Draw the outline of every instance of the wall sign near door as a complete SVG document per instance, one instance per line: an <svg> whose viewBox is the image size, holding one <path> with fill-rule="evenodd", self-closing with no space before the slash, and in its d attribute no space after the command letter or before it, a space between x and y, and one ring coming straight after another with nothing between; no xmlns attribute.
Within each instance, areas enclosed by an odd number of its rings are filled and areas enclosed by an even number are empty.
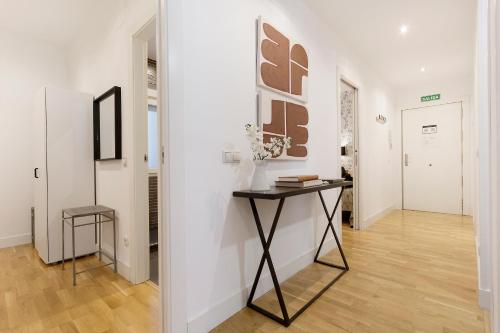
<svg viewBox="0 0 500 333"><path fill-rule="evenodd" d="M427 102L439 100L441 99L441 95L439 94L432 94L434 95L422 96L421 98L421 102Z"/></svg>
<svg viewBox="0 0 500 333"><path fill-rule="evenodd" d="M438 132L438 128L437 125L427 125L422 127L422 133L425 134L436 134Z"/></svg>

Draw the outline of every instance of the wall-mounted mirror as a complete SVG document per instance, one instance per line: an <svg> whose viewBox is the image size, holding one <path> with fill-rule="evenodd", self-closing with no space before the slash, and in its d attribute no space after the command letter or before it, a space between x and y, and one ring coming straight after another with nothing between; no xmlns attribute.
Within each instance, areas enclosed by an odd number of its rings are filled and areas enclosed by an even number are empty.
<svg viewBox="0 0 500 333"><path fill-rule="evenodd" d="M93 113L94 121L94 159L98 161L122 159L121 144L121 88L116 86L111 89L96 99L94 101Z"/></svg>

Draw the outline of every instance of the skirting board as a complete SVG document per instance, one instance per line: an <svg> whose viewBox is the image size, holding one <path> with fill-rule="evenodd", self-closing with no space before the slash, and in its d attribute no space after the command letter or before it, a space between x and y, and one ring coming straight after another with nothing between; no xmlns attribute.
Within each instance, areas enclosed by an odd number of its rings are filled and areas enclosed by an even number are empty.
<svg viewBox="0 0 500 333"><path fill-rule="evenodd" d="M131 270L129 265L117 259L117 268L118 274L130 282L130 278ZM103 252L111 256L111 258L113 253L112 249L107 246L103 245ZM111 263L112 261L104 255L102 257L104 263ZM107 266L111 269L113 269L113 268L112 264L111 266ZM98 256L98 253L94 255Z"/></svg>
<svg viewBox="0 0 500 333"><path fill-rule="evenodd" d="M478 297L479 299L479 306L484 310L490 310L491 306L491 290L489 290L479 289Z"/></svg>
<svg viewBox="0 0 500 333"><path fill-rule="evenodd" d="M31 234L28 233L26 234L17 235L5 237L0 238L0 249L5 248L12 247L20 245L29 244L31 243Z"/></svg>
<svg viewBox="0 0 500 333"><path fill-rule="evenodd" d="M361 222L361 229L365 229L372 225L374 223L391 213L392 211L396 210L396 206L394 205L393 205L374 214Z"/></svg>
<svg viewBox="0 0 500 333"><path fill-rule="evenodd" d="M188 333L206 333L229 318L237 312L246 307L247 300L252 284L250 284L244 289L234 294L225 300L215 305L208 310L194 318L189 320L188 325ZM305 267L312 263L317 249L317 248L311 250L294 260L277 269L276 272L281 282L286 280ZM255 296L255 300L273 288L272 277L268 274L262 276L259 282ZM333 238L324 244L324 253L328 252L337 247Z"/></svg>

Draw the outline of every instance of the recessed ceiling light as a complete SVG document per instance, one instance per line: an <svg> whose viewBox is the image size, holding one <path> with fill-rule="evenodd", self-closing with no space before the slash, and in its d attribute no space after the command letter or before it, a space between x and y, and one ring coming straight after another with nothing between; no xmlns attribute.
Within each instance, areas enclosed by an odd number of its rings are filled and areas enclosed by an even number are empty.
<svg viewBox="0 0 500 333"><path fill-rule="evenodd" d="M426 70L426 68L425 67L421 67L420 70L421 72L425 72Z"/></svg>
<svg viewBox="0 0 500 333"><path fill-rule="evenodd" d="M408 26L406 25L402 25L400 28L400 33L402 34L406 34L408 31Z"/></svg>

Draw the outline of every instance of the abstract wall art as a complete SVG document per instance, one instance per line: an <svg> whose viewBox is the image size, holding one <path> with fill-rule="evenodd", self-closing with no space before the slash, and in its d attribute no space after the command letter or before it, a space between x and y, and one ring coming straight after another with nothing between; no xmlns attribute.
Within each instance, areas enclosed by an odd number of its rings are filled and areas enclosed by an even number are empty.
<svg viewBox="0 0 500 333"><path fill-rule="evenodd" d="M309 131L308 133L309 114L306 104L308 100L309 59L306 49L301 45L292 40L269 23L261 18L258 19L257 81L259 92L259 110L258 115L259 123L264 133L264 140L268 141L273 137L289 137L293 140L291 147L283 150L279 156L274 156L273 159L288 160L305 160L308 155L308 147Z"/></svg>

